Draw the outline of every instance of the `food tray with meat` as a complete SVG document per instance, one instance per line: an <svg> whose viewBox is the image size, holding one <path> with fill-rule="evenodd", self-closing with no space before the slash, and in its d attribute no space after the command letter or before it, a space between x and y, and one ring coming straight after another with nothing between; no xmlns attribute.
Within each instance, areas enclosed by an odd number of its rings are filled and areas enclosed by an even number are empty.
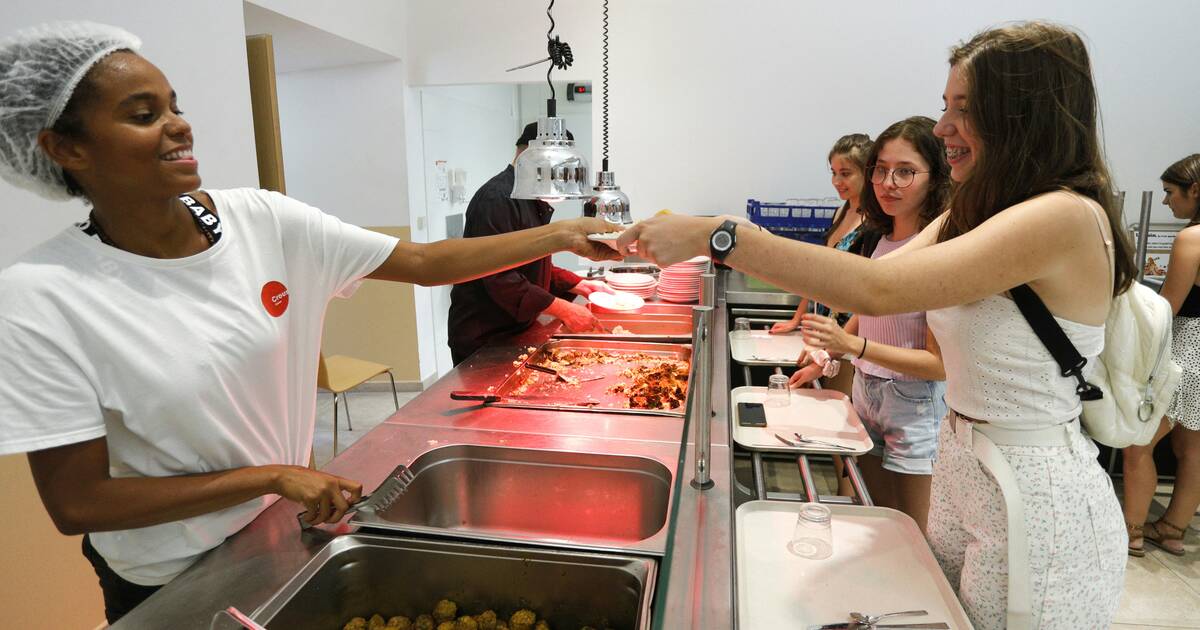
<svg viewBox="0 0 1200 630"><path fill-rule="evenodd" d="M691 346L687 344L585 339L554 339L513 358L514 370L499 384L485 392L452 392L451 397L457 400L477 400L498 406L526 408L649 415L683 416L691 363Z"/></svg>

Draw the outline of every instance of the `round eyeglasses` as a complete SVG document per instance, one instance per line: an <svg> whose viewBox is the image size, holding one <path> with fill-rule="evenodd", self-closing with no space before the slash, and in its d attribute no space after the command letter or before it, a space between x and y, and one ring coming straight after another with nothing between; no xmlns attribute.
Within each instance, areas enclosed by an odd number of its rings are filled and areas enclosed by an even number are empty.
<svg viewBox="0 0 1200 630"><path fill-rule="evenodd" d="M873 185L881 185L885 183L890 175L893 185L898 188L904 188L910 186L915 179L916 175L927 173L931 171L920 171L907 167L902 167L890 170L884 167L878 166L873 166L868 169L868 176Z"/></svg>

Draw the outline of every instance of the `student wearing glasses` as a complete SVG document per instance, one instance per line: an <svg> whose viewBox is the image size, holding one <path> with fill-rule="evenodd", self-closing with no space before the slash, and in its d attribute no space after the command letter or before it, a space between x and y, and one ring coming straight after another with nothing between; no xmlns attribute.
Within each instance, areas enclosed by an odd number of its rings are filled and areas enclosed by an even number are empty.
<svg viewBox="0 0 1200 630"><path fill-rule="evenodd" d="M801 324L808 346L827 350L831 356L852 356L855 369L852 402L875 445L872 451L859 459L863 477L876 504L907 512L924 532L929 508L931 478L940 422L945 413L945 374L938 345L926 324L924 311L877 316L856 314L842 328L832 317L806 313ZM946 209L950 188L949 169L941 143L933 133L934 120L920 116L896 122L879 135L867 160L870 185L863 192L864 227L862 254L876 260L904 246ZM793 377L793 382L812 377L803 369Z"/></svg>

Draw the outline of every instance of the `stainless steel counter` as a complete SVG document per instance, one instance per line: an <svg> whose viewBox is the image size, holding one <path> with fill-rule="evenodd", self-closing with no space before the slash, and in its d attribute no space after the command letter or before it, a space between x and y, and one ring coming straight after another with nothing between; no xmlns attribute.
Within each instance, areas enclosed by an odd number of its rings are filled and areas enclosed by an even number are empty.
<svg viewBox="0 0 1200 630"><path fill-rule="evenodd" d="M499 408L450 400L451 390L486 389L514 367L510 363L523 346L538 344L554 332L555 326L536 326L509 345L486 348L440 380L337 457L324 470L358 480L368 489L376 487L397 464L409 464L423 453L439 447L456 444L498 446L640 456L657 460L675 473L675 492L671 499L675 526L667 537L654 614L654 628L703 628L726 629L733 627L731 456L726 415L728 387L725 335L714 334L714 355L711 475L717 486L701 493L690 486L694 450L690 444L681 460L680 447L686 425L690 442L696 423L673 417ZM215 612L232 605L249 615L259 608L337 535L354 531L352 525L327 526L300 533L295 517L300 508L288 501L279 501L112 627L116 628L207 628ZM724 303L720 303L713 330L726 329ZM215 628L236 628L228 619L216 623Z"/></svg>

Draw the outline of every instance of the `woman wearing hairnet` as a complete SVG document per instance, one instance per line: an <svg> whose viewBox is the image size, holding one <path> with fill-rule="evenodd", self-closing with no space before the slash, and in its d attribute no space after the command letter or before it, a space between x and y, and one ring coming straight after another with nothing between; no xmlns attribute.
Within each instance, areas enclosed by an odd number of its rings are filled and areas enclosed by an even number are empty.
<svg viewBox="0 0 1200 630"><path fill-rule="evenodd" d="M306 506L309 523L336 523L362 491L359 483L307 468L314 427L317 362L323 315L329 298L350 292L363 277L434 285L461 282L567 249L595 259L615 258L616 252L585 237L606 228L600 219L581 219L496 237L413 244L355 227L280 194L251 189L201 191L192 129L182 116L172 86L156 66L137 54L139 39L118 28L76 21L26 29L0 46L0 177L49 198L84 197L91 206L90 218L31 250L0 274L0 454L26 452L45 507L63 534L85 533L84 552L100 575L108 620L113 622L257 516L278 495Z"/></svg>

